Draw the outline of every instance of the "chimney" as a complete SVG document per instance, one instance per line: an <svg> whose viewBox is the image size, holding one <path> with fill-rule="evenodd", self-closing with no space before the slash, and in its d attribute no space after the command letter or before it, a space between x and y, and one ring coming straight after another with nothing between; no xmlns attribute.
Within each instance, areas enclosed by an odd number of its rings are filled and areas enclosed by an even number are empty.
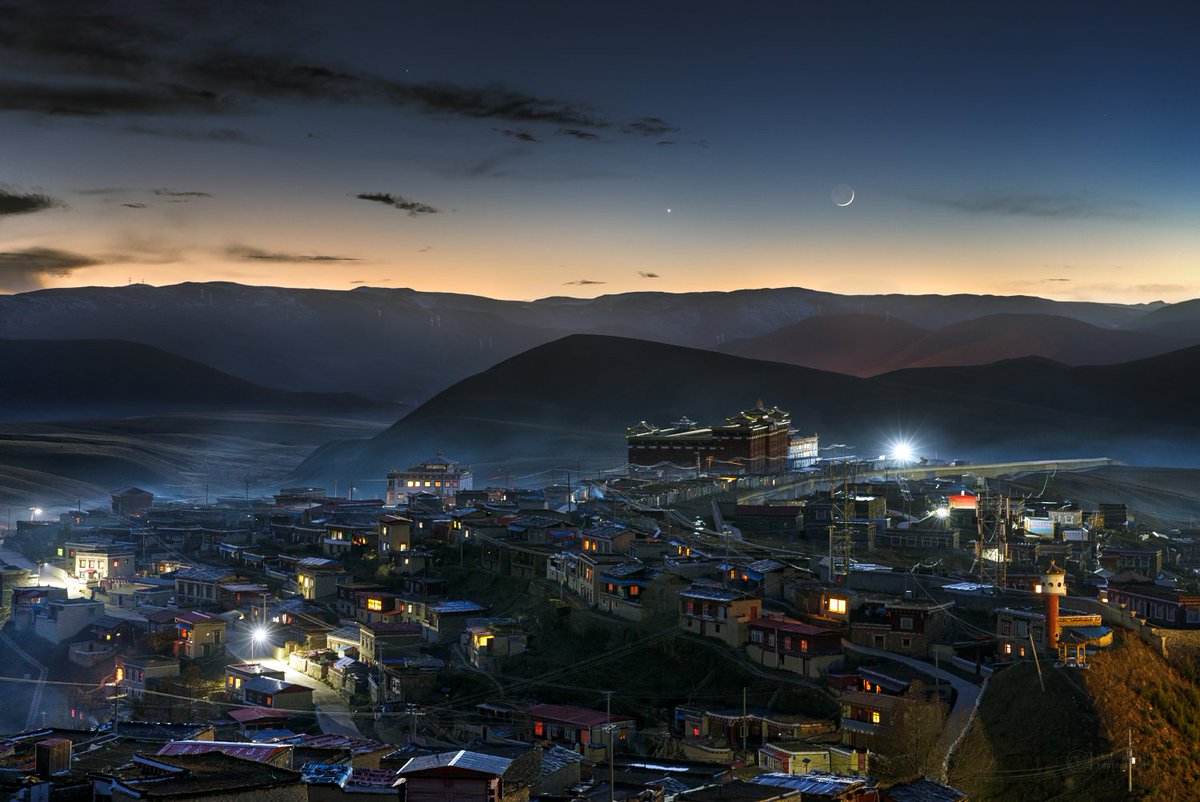
<svg viewBox="0 0 1200 802"><path fill-rule="evenodd" d="M46 779L55 774L69 770L71 766L72 754L72 741L62 738L52 738L35 743L35 769L37 776Z"/></svg>

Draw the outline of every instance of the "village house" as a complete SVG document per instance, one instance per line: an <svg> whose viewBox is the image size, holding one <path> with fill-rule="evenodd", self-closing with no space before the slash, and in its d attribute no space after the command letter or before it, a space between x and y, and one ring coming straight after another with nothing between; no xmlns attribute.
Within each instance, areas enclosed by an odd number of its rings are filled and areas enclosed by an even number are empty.
<svg viewBox="0 0 1200 802"><path fill-rule="evenodd" d="M411 550L414 546L412 534L412 520L406 516L389 514L378 517L377 522L379 550L382 555Z"/></svg>
<svg viewBox="0 0 1200 802"><path fill-rule="evenodd" d="M529 785L505 784L505 776L515 762L512 758L472 751L458 750L411 758L397 770L396 785L403 787L408 802L442 802L446 800L462 800L466 802L518 802L529 797Z"/></svg>
<svg viewBox="0 0 1200 802"><path fill-rule="evenodd" d="M225 696L228 701L241 702L246 702L245 687L247 683L260 678L284 679L286 673L281 669L270 669L258 662L252 662L227 665L225 671Z"/></svg>
<svg viewBox="0 0 1200 802"><path fill-rule="evenodd" d="M726 587L763 598L782 599L785 583L796 577L796 569L774 559L760 559L760 560L736 562L730 561L721 562L718 566Z"/></svg>
<svg viewBox="0 0 1200 802"><path fill-rule="evenodd" d="M114 516L125 518L145 514L150 510L154 498L153 494L140 488L132 486L126 486L111 492L111 511Z"/></svg>
<svg viewBox="0 0 1200 802"><path fill-rule="evenodd" d="M129 579L136 575L134 546L129 543L100 543L68 542L63 545L67 555L67 567L70 574L74 577L88 581L99 581L120 578Z"/></svg>
<svg viewBox="0 0 1200 802"><path fill-rule="evenodd" d="M468 660L475 668L486 671L495 668L497 661L504 658L524 653L528 645L528 633L512 619L496 619L488 621L470 622L463 635Z"/></svg>
<svg viewBox="0 0 1200 802"><path fill-rule="evenodd" d="M139 701L143 699L147 690L155 691L165 680L180 677L180 665L178 659L152 655L127 655L116 657L115 681L131 700Z"/></svg>
<svg viewBox="0 0 1200 802"><path fill-rule="evenodd" d="M822 676L843 658L841 633L835 630L826 629L780 617L761 617L747 623L748 634L747 653L756 662L767 667L790 671L809 678L816 678Z"/></svg>
<svg viewBox="0 0 1200 802"><path fill-rule="evenodd" d="M175 644L175 656L193 660L219 656L225 654L227 623L224 619L215 615L197 611L185 611L177 614L175 618L178 638Z"/></svg>
<svg viewBox="0 0 1200 802"><path fill-rule="evenodd" d="M102 602L79 598L69 599L51 599L40 607L34 621L34 630L36 635L55 644L61 644L93 625L103 615L104 607Z"/></svg>
<svg viewBox="0 0 1200 802"><path fill-rule="evenodd" d="M1152 582L1131 582L1121 584L1109 583L1107 591L1109 603L1126 608L1139 617L1157 626L1182 629L1200 629L1200 594L1157 585Z"/></svg>
<svg viewBox="0 0 1200 802"><path fill-rule="evenodd" d="M605 521L600 521L583 530L580 537L582 551L586 553L599 554L628 554L636 535L634 530L622 524Z"/></svg>
<svg viewBox="0 0 1200 802"><path fill-rule="evenodd" d="M882 734L893 722L898 713L900 706L906 703L902 697L887 695L879 693L853 692L842 695L840 700L841 710L841 743L856 750L875 751Z"/></svg>
<svg viewBox="0 0 1200 802"><path fill-rule="evenodd" d="M486 608L474 602L463 600L451 600L428 603L422 632L425 640L430 643L448 643L457 640L466 628L468 619L479 616Z"/></svg>
<svg viewBox="0 0 1200 802"><path fill-rule="evenodd" d="M735 648L740 648L747 641L747 624L758 618L761 607L761 600L737 591L703 585L693 585L687 589L679 592L679 624L686 631L706 637L716 638Z"/></svg>
<svg viewBox="0 0 1200 802"><path fill-rule="evenodd" d="M869 767L869 752L829 745L808 743L803 741L787 741L763 744L758 750L758 765L767 771L795 775L817 772L830 772L841 775L867 775Z"/></svg>
<svg viewBox="0 0 1200 802"><path fill-rule="evenodd" d="M296 564L295 582L297 590L305 600L327 599L336 595L338 579L345 574L345 567L337 561L313 557L298 560Z"/></svg>
<svg viewBox="0 0 1200 802"><path fill-rule="evenodd" d="M246 704L274 709L307 711L313 708L313 689L306 686L287 682L281 679L263 676L246 682L241 686Z"/></svg>
<svg viewBox="0 0 1200 802"><path fill-rule="evenodd" d="M1120 546L1105 546L1099 557L1099 562L1102 567L1112 572L1117 573L1128 571L1134 571L1144 575L1151 579L1158 577L1162 572L1162 550L1154 547L1126 546Z"/></svg>
<svg viewBox="0 0 1200 802"><path fill-rule="evenodd" d="M240 578L236 574L217 569L201 568L183 568L174 573L176 606L181 607L196 607L215 608L219 605L217 585L222 582L237 582Z"/></svg>
<svg viewBox="0 0 1200 802"><path fill-rule="evenodd" d="M627 620L641 621L643 608L642 599L644 591L651 581L649 568L641 563L629 562L602 568L598 575L599 579L596 606L598 610Z"/></svg>
<svg viewBox="0 0 1200 802"><path fill-rule="evenodd" d="M410 623L398 622L394 623L365 623L360 628L359 660L372 667L380 660L414 651L418 648L422 637L422 626Z"/></svg>
<svg viewBox="0 0 1200 802"><path fill-rule="evenodd" d="M628 716L618 715L609 716L604 712L570 705L536 704L525 709L524 713L529 722L528 735L535 743L543 741L557 743L579 751L588 759L597 760L605 756L610 739L614 745L614 751L620 750L622 746L635 733L635 721Z"/></svg>
<svg viewBox="0 0 1200 802"><path fill-rule="evenodd" d="M926 655L933 643L938 642L948 630L950 623L950 609L954 606L953 602L928 602L907 599L903 600L869 600L852 612L850 619L850 640L856 644L911 655Z"/></svg>
<svg viewBox="0 0 1200 802"><path fill-rule="evenodd" d="M307 802L307 791L298 772L215 752L205 754L145 757L137 754L131 762L132 770L111 781L111 802L133 802L146 799L197 802L254 802L259 799L274 802Z"/></svg>

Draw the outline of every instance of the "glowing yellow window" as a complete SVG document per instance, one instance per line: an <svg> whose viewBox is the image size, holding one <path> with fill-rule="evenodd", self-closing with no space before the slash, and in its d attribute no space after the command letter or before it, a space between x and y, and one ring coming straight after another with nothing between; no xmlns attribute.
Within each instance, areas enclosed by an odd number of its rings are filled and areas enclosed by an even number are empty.
<svg viewBox="0 0 1200 802"><path fill-rule="evenodd" d="M880 712L874 710L871 715L871 719L873 724L879 724L881 720Z"/></svg>
<svg viewBox="0 0 1200 802"><path fill-rule="evenodd" d="M367 602L367 606L369 610L381 611L383 605L381 599L369 598Z"/></svg>
<svg viewBox="0 0 1200 802"><path fill-rule="evenodd" d="M846 611L846 600L837 598L829 598L829 612L837 614L844 614Z"/></svg>

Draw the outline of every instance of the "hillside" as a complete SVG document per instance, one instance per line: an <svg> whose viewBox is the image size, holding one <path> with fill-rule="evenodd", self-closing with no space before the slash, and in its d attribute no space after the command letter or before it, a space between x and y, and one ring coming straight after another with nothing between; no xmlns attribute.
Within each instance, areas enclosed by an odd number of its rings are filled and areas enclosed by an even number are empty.
<svg viewBox="0 0 1200 802"><path fill-rule="evenodd" d="M448 388L370 441L333 444L317 451L297 469L297 480L327 481L337 477L378 475L397 464L424 458L438 450L497 474L571 467L582 458L591 469L619 467L624 461L624 431L642 418L663 426L683 415L703 422L718 422L761 399L789 410L797 429L820 432L824 442L853 442L862 453L881 453L896 436L915 437L924 452L975 459L1088 456L1111 456L1135 462L1140 455L1162 464L1188 464L1197 457L1195 420L1185 417L1139 426L1137 431L1123 435L1123 408L1113 404L1100 419L1060 410L984 397L963 398L932 383L867 380L817 370L623 338L574 335L533 349Z"/></svg>
<svg viewBox="0 0 1200 802"><path fill-rule="evenodd" d="M1098 327L1072 318L1057 315L1004 313L957 321L930 332L894 318L869 315L846 315L810 318L762 336L725 344L715 350L751 358L772 360L861 376L869 376L914 367L977 365L1034 356L1070 365L1119 363L1165 353L1200 341L1200 337L1179 339L1143 332Z"/></svg>
<svg viewBox="0 0 1200 802"><path fill-rule="evenodd" d="M1040 357L1069 365L1114 364L1166 353L1194 343L1165 338L1139 332L1098 327L1075 319L1045 314L996 314L955 323L928 334L919 341L897 352L893 360L893 370L909 367L979 365L1029 356Z"/></svg>
<svg viewBox="0 0 1200 802"><path fill-rule="evenodd" d="M897 363L894 356L927 337L930 332L899 319L879 315L851 314L813 317L784 327L765 335L724 344L714 349L724 353L754 359L782 362L863 377L893 369Z"/></svg>
<svg viewBox="0 0 1200 802"><path fill-rule="evenodd" d="M86 418L156 414L186 411L238 410L302 410L309 413L398 412L400 407L342 393L296 393L264 387L152 347L130 342L98 340L0 340L0 372L6 379L0 383L0 420Z"/></svg>
<svg viewBox="0 0 1200 802"><path fill-rule="evenodd" d="M1193 653L1178 652L1166 659L1128 632L1117 629L1113 646L1094 655L1090 671L1058 669L1043 662L1044 692L1034 665L1026 662L1003 670L992 677L976 720L952 762L949 781L979 802L1039 802L1043 800L1080 800L1175 799L1194 798L1200 771L1192 758L1200 729L1200 692L1196 685L1200 664ZM1128 795L1125 750L1131 734L1137 763L1134 770L1134 793Z"/></svg>
<svg viewBox="0 0 1200 802"><path fill-rule="evenodd" d="M1195 410L1200 402L1200 345L1122 364L1069 367L1038 359L1024 359L978 366L907 369L876 377L876 382L912 388L937 387L975 399L980 398L1038 406L1051 410L1091 416L1110 417L1130 422L1196 424ZM1144 465L1153 460L1134 460Z"/></svg>
<svg viewBox="0 0 1200 802"><path fill-rule="evenodd" d="M0 338L128 340L160 348L256 383L299 391L335 390L413 404L504 359L571 333L602 333L696 347L760 336L813 316L861 314L889 317L928 329L996 313L1064 315L1104 327L1131 325L1158 305L1127 305L1053 301L1023 296L845 296L799 288L787 288L674 294L650 292L602 296L592 299L554 297L531 301L507 301L468 295L366 287L346 291L244 286L223 281L156 287L141 285L43 290L0 297Z"/></svg>

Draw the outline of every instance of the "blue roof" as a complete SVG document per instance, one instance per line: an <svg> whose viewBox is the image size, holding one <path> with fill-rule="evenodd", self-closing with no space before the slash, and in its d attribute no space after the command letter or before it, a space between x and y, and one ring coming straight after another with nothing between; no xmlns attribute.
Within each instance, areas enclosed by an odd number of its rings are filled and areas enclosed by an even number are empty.
<svg viewBox="0 0 1200 802"><path fill-rule="evenodd" d="M484 611L486 608L474 602L463 600L455 600L440 602L429 605L428 609L433 612L442 614L449 613L458 613L477 612Z"/></svg>
<svg viewBox="0 0 1200 802"><path fill-rule="evenodd" d="M813 771L804 774L796 775L777 773L763 774L748 780L752 783L763 785L786 788L799 791L804 794L832 796L855 787L865 787L874 782L866 778Z"/></svg>

